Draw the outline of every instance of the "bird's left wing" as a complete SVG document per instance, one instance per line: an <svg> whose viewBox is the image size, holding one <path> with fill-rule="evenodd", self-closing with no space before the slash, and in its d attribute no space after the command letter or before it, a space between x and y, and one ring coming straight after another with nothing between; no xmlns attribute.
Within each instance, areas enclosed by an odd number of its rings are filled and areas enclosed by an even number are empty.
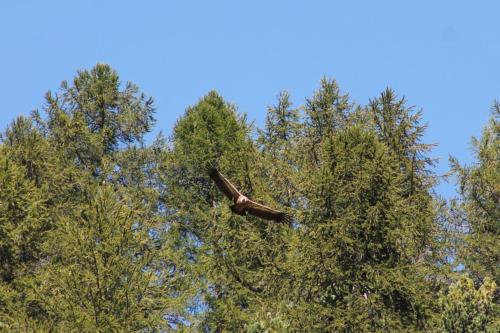
<svg viewBox="0 0 500 333"><path fill-rule="evenodd" d="M231 200L234 200L238 198L238 197L242 195L232 183L225 177L215 168L211 168L210 170L209 168L209 175L215 183L220 190Z"/></svg>

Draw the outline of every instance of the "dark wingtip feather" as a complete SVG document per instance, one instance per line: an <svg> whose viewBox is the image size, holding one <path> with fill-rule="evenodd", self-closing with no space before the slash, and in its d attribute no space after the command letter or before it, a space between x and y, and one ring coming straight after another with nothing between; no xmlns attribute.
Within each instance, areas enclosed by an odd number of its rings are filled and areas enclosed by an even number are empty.
<svg viewBox="0 0 500 333"><path fill-rule="evenodd" d="M292 218L293 216L291 214L283 212L278 221L278 222L283 223L290 224L292 222Z"/></svg>
<svg viewBox="0 0 500 333"><path fill-rule="evenodd" d="M219 173L217 169L218 168L213 167L209 167L208 170L208 174L211 176L215 175Z"/></svg>
<svg viewBox="0 0 500 333"><path fill-rule="evenodd" d="M209 177L216 181L222 177L221 173L220 172L217 168L213 167L211 167L208 169L208 173Z"/></svg>
<svg viewBox="0 0 500 333"><path fill-rule="evenodd" d="M261 215L257 214L254 212L250 212L248 213L252 215L266 220L274 221L275 222L284 224L289 225L292 223L293 219L292 220L292 215L285 213L281 212L277 214L274 214L274 216L268 215Z"/></svg>

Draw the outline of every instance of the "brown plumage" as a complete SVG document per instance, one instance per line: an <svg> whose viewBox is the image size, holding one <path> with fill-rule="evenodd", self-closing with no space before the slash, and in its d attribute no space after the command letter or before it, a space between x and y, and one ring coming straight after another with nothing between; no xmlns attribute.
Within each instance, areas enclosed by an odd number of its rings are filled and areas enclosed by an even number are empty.
<svg viewBox="0 0 500 333"><path fill-rule="evenodd" d="M209 175L214 181L217 186L228 198L234 202L230 207L233 212L239 215L246 215L246 213L265 219L280 222L287 222L289 218L288 214L261 204L251 200L240 192L239 192L237 188L215 168L211 168L209 171Z"/></svg>

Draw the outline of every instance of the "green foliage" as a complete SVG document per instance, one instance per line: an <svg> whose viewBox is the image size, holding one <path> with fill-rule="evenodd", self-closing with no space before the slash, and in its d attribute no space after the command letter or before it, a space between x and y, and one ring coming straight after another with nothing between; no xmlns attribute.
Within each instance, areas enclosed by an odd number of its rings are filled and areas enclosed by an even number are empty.
<svg viewBox="0 0 500 333"><path fill-rule="evenodd" d="M122 91L118 75L107 65L98 64L90 71L80 71L70 86L65 80L61 85L61 92L54 94L49 91L46 95L46 106L43 110L47 118L42 120L39 114L35 112L35 118L48 137L51 143L64 153L66 158L74 160L79 167L91 172L95 175L100 175L105 156L115 152L123 145L142 143L144 134L150 131L151 127L154 123L153 112L153 100L140 93L137 86L127 81Z"/></svg>
<svg viewBox="0 0 500 333"><path fill-rule="evenodd" d="M198 273L197 279L200 283L199 295L209 310L205 312L197 325L199 329L239 331L252 315L251 303L257 293L261 293L271 275L265 274L266 266L275 261L273 253L279 251L268 244L274 241L271 231L280 226L271 226L260 220L243 218L231 214L226 201L207 175L208 166L217 166L247 193L252 196L262 191L262 185L254 176L258 170L259 160L257 151L249 137L249 128L244 118L238 118L234 108L214 92L211 92L196 105L187 109L185 115L176 125L172 139L172 150L166 164L164 178L169 190L167 205L170 209L167 218L175 222L170 234L186 252L186 256L195 266ZM251 219L253 223L247 223Z"/></svg>
<svg viewBox="0 0 500 333"><path fill-rule="evenodd" d="M284 325L292 331L424 330L430 328L433 311L437 306L432 294L439 288L438 250L434 203L430 191L433 179L426 169L428 146L420 143L422 129L418 123L419 116L391 97L382 110L386 114L379 124L391 123L406 129L381 133L369 116L379 117L380 109L353 109L346 95L342 95L334 81L323 80L320 90L306 104L303 119L285 93L279 96L277 105L269 108L265 129L258 138L260 151L256 150L247 135L246 125L235 126L239 121L219 96L211 93L187 111L174 130L169 176L171 195L168 204L178 222L176 237L186 239L182 245L200 272L200 280L205 282L204 300L208 307L199 326L214 331L277 330L276 325ZM248 217L231 216L225 201L206 175L207 166L217 165L242 191L273 205L284 205L295 214L292 226L283 226ZM399 142L402 137L408 148L395 147L386 142Z"/></svg>
<svg viewBox="0 0 500 333"><path fill-rule="evenodd" d="M277 315L273 315L269 312L263 314L257 314L253 322L246 325L245 332L250 333L287 333L292 332L290 325L279 313Z"/></svg>
<svg viewBox="0 0 500 333"><path fill-rule="evenodd" d="M453 333L492 332L497 332L500 328L500 322L499 317L494 315L493 306L493 298L497 288L496 283L487 277L479 289L474 288L473 280L463 276L459 281L451 285L449 289L448 294L441 297L440 301L442 310L441 317L443 331Z"/></svg>
<svg viewBox="0 0 500 333"><path fill-rule="evenodd" d="M469 230L464 235L464 246L460 249L459 254L464 263L466 268L474 278L476 282L481 281L488 276L492 277L498 286L500 282L500 171L500 124L498 120L500 113L500 106L496 103L492 110L492 115L488 125L484 128L481 139L473 139L473 146L476 162L469 166L461 166L456 159L451 159L453 169L458 178L459 186L459 192L461 196L458 209L462 212L457 216L466 224L461 226ZM498 294L495 299L498 301Z"/></svg>
<svg viewBox="0 0 500 333"><path fill-rule="evenodd" d="M78 72L71 84L64 81L57 93L47 93L45 106L28 118L19 117L1 136L0 153L0 331L53 332L169 331L236 332L405 332L495 330L498 320L498 220L499 148L498 105L481 139L475 141L477 163L467 167L454 162L462 197L448 208L432 192L437 179L432 172L433 160L428 156L432 146L421 142L425 131L420 114L389 88L365 106L355 105L333 80L323 79L317 92L301 106L294 107L288 94L280 93L276 104L269 107L264 128L256 133L245 117L213 90L189 108L177 122L169 141L159 137L149 146L143 140L155 122L153 102L132 83L121 84L117 73L107 65L97 64L93 69ZM292 214L291 223L278 223L231 213L229 200L216 188L206 171L215 166L249 197ZM449 256L464 264L479 289L450 269ZM443 227L454 226L463 221L467 229L458 234L446 233ZM458 277L446 295L441 292Z"/></svg>
<svg viewBox="0 0 500 333"><path fill-rule="evenodd" d="M279 153L284 154L291 149L291 146L299 134L301 128L299 110L291 108L292 104L288 92L283 92L278 95L278 101L276 105L268 108L268 113L266 119L265 131L261 131L261 136L259 141L262 145L264 151L269 151L273 157L279 157Z"/></svg>
<svg viewBox="0 0 500 333"><path fill-rule="evenodd" d="M11 124L2 137L0 159L2 166L0 173L1 182L0 197L0 241L2 249L1 259L2 263L0 274L2 278L0 284L0 322L10 330L21 327L25 330L34 329L42 330L48 328L42 323L38 323L36 318L44 318L44 312L37 301L29 298L29 286L36 276L40 262L45 260L44 244L48 235L53 228L52 208L65 200L66 196L62 195L58 185L64 183L64 176L61 171L65 168L47 142L29 118L20 117Z"/></svg>
<svg viewBox="0 0 500 333"><path fill-rule="evenodd" d="M0 147L0 246L0 260L2 268L0 276L1 281L10 282L17 276L22 275L24 270L29 270L29 264L39 259L40 249L40 237L50 224L45 207L45 199L42 192L25 176L26 171L23 166L18 165L10 159L5 147Z"/></svg>
<svg viewBox="0 0 500 333"><path fill-rule="evenodd" d="M302 328L315 325L318 331L402 330L406 327L424 328L432 302L432 283L425 278L427 274L432 274L433 266L428 254L433 241L432 219L433 213L432 206L421 206L404 197L404 176L400 173L396 158L389 153L387 147L376 138L375 133L353 126L337 132L323 143L319 166L310 170L302 186L308 204L302 228L298 228L289 265L297 284L295 293L304 313L296 318L309 318L296 323Z"/></svg>
<svg viewBox="0 0 500 333"><path fill-rule="evenodd" d="M170 262L163 259L167 254L162 243L153 241L149 234L158 222L141 209L141 204L131 202L126 193L116 192L109 186L105 185L89 189L88 198L84 204L58 218L58 227L51 235L47 248L51 260L50 264L42 267L39 283L36 294L42 301L49 316L58 323L59 330L72 329L88 332L131 331L148 328L150 330L164 330L169 327L163 316L175 316L182 299L173 297L178 286L184 284L181 278L175 275L177 267Z"/></svg>
<svg viewBox="0 0 500 333"><path fill-rule="evenodd" d="M164 206L161 201L163 187L158 181L159 164L163 155L163 143L160 138L150 147L144 147L143 138L154 122L152 100L139 92L135 85L128 82L122 90L117 74L108 65L97 65L92 70L79 72L71 85L63 81L60 93L47 93L44 112L35 111L30 119L19 118L9 127L2 139L2 191L0 195L2 211L2 272L0 320L9 331L51 331L170 330L170 323L184 324L185 301L189 296L189 279L182 278L190 270L183 265L183 258L175 254L165 237L169 224L159 218Z"/></svg>

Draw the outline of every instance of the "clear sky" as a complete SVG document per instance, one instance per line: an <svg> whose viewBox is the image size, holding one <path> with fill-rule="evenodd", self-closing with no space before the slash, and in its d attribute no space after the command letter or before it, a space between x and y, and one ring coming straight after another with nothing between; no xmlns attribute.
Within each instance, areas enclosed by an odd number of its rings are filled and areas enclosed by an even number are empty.
<svg viewBox="0 0 500 333"><path fill-rule="evenodd" d="M0 5L0 126L2 130L17 116L42 106L44 93L48 90L56 90L62 80L71 80L78 69L88 69L98 62L109 64L119 72L122 81L133 81L145 92L155 98L158 122L155 130L170 134L175 122L187 106L193 104L211 89L215 89L259 126L263 123L267 106L274 103L276 95L282 90L288 90L295 104L299 105L317 89L322 76L335 78L344 92L348 92L356 103L365 104L388 86L423 111L429 126L425 140L429 143L439 143L432 156L442 159L436 172L443 173L448 169L448 155L453 155L466 162L471 162L470 137L479 135L486 122L494 99L500 99L500 1L437 1L313 1L126 1L122 0L82 1L19 1L3 1ZM439 192L448 197L454 193L450 185L440 185Z"/></svg>

